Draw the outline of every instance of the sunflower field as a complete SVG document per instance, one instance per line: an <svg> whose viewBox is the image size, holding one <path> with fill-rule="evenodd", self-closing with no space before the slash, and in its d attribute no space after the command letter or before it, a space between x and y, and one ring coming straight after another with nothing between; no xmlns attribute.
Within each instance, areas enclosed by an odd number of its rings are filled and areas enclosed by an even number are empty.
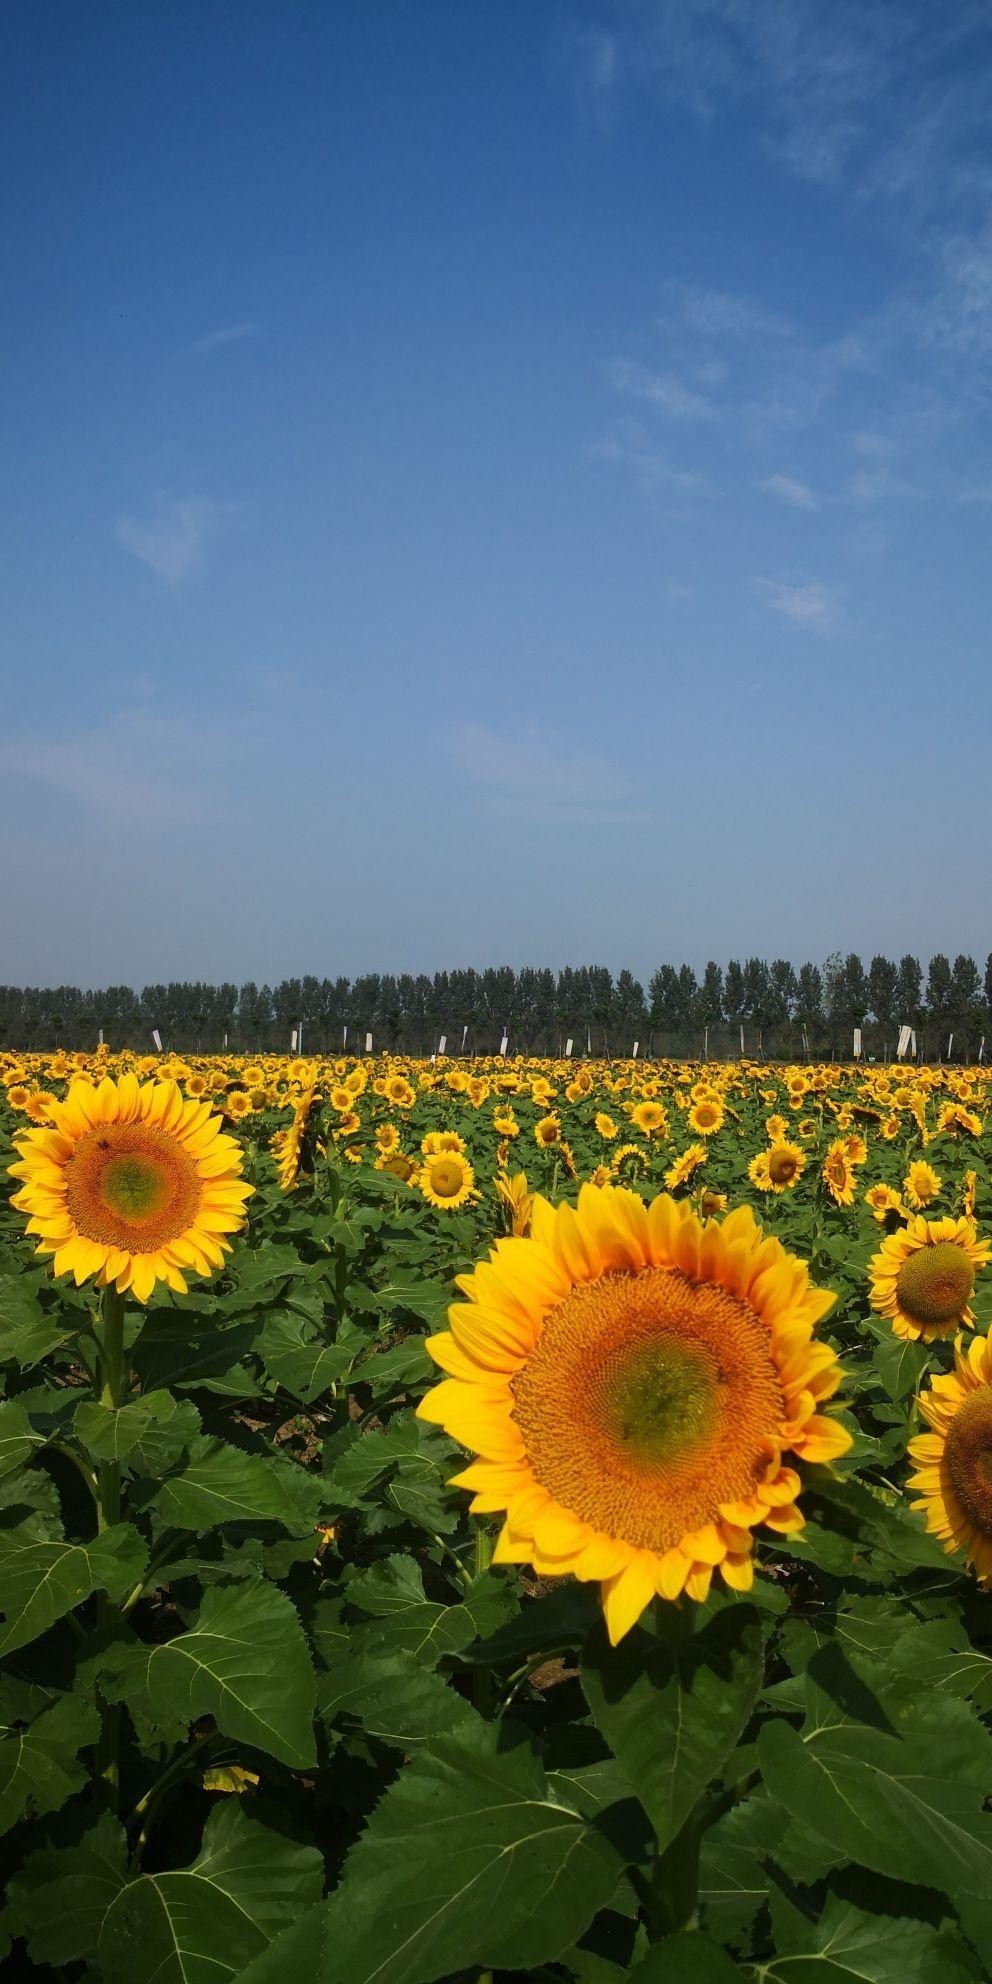
<svg viewBox="0 0 992 1984"><path fill-rule="evenodd" d="M866 1065L114 1055L0 1054L0 1692L5 1974L73 1984L433 1984L620 1984L958 1984L992 1977L992 1205L985 1068Z"/></svg>

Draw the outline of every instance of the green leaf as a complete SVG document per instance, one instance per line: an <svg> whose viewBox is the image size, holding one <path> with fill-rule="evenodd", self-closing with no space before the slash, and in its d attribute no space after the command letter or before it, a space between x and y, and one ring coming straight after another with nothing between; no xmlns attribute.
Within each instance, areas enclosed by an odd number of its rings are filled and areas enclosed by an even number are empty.
<svg viewBox="0 0 992 1984"><path fill-rule="evenodd" d="M18 1400L0 1402L0 1478L19 1468L37 1448L45 1444L44 1436L34 1430L28 1415Z"/></svg>
<svg viewBox="0 0 992 1984"><path fill-rule="evenodd" d="M88 1772L78 1761L78 1750L94 1742L100 1730L97 1708L78 1697L65 1694L28 1722L19 1718L6 1703L0 1742L0 1832L5 1832L25 1816L36 1819L58 1808L87 1782Z"/></svg>
<svg viewBox="0 0 992 1984"><path fill-rule="evenodd" d="M982 1785L966 1780L967 1760L960 1745L948 1737L924 1736L909 1740L843 1718L838 1710L836 1723L813 1730L805 1737L780 1720L765 1725L758 1740L761 1768L769 1791L794 1817L850 1860L893 1878L940 1888L947 1892L986 1893L992 1885L992 1819L983 1813Z"/></svg>
<svg viewBox="0 0 992 1984"><path fill-rule="evenodd" d="M763 1971L763 1979L773 1984L972 1984L980 1976L962 1941L954 1934L914 1918L864 1912L849 1901L836 1895L830 1897L820 1921L811 1924L803 1917L800 1933L790 1936L788 1952L774 1958Z"/></svg>
<svg viewBox="0 0 992 1984"><path fill-rule="evenodd" d="M320 1714L330 1724L343 1715L358 1720L368 1734L406 1751L437 1736L446 1735L477 1720L475 1711L442 1677L419 1665L411 1653L401 1652L379 1657L362 1652L335 1664L317 1685Z"/></svg>
<svg viewBox="0 0 992 1984"><path fill-rule="evenodd" d="M75 1846L43 1849L30 1856L10 1882L4 1924L12 1934L25 1938L34 1963L61 1966L94 1954L106 1912L125 1884L128 1845L122 1825L105 1813Z"/></svg>
<svg viewBox="0 0 992 1984"><path fill-rule="evenodd" d="M289 1924L319 1899L323 1885L323 1858L314 1846L297 1843L246 1815L240 1800L226 1800L209 1815L198 1858L188 1868L146 1875L122 1888L103 1918L96 1952L100 1971L110 1984L220 1984L223 1979L240 1977L244 1969Z"/></svg>
<svg viewBox="0 0 992 1984"><path fill-rule="evenodd" d="M743 1984L745 1974L725 1951L699 1931L686 1931L665 1939L654 1947L629 1973L630 1984Z"/></svg>
<svg viewBox="0 0 992 1984"><path fill-rule="evenodd" d="M477 1628L471 1610L464 1604L444 1605L427 1600L419 1567L412 1558L391 1555L351 1582L347 1589L348 1606L371 1616L370 1621L359 1629L363 1652L407 1652L424 1667L434 1667L444 1655L458 1651L476 1638Z"/></svg>
<svg viewBox="0 0 992 1984"><path fill-rule="evenodd" d="M296 1769L313 1764L316 1756L312 1726L316 1687L306 1641L292 1602L272 1584L209 1589L193 1627L162 1645L109 1648L99 1661L100 1682L108 1698L132 1704L138 1714L169 1729L185 1730L199 1716L212 1715L222 1733L262 1750Z"/></svg>
<svg viewBox="0 0 992 1984"><path fill-rule="evenodd" d="M623 1863L596 1823L551 1797L544 1771L529 1746L508 1747L511 1730L482 1724L453 1738L440 1739L414 1760L384 1794L348 1859L333 1898L247 1972L241 1984L284 1984L287 1977L305 1973L321 1984L421 1984L476 1966L520 1971L554 1959L573 1944L614 1891Z"/></svg>
<svg viewBox="0 0 992 1984"><path fill-rule="evenodd" d="M108 1591L113 1598L122 1598L140 1578L147 1559L146 1546L136 1530L124 1523L107 1530L87 1545L37 1538L24 1528L0 1534L0 1653L7 1653L26 1644L48 1630L50 1626L98 1590Z"/></svg>
<svg viewBox="0 0 992 1984"><path fill-rule="evenodd" d="M153 1425L161 1425L172 1420L180 1409L177 1402L168 1391L158 1390L117 1408L94 1400L85 1401L78 1406L74 1420L75 1433L88 1452L99 1460L120 1461L126 1459L139 1444Z"/></svg>
<svg viewBox="0 0 992 1984"><path fill-rule="evenodd" d="M617 1647L610 1647L604 1624L596 1626L584 1650L581 1668L582 1689L598 1728L623 1766L649 1816L662 1849L674 1838L703 1791L737 1743L758 1699L763 1673L763 1644L760 1617L752 1607L742 1605L721 1610L693 1634L691 1615L683 1608L655 1607L652 1632L642 1624L627 1634Z"/></svg>
<svg viewBox="0 0 992 1984"><path fill-rule="evenodd" d="M229 1522L277 1521L293 1535L303 1536L312 1531L327 1500L327 1487L295 1462L274 1456L253 1454L213 1438L202 1435L190 1443L187 1461L147 1499L166 1525L199 1533Z"/></svg>
<svg viewBox="0 0 992 1984"><path fill-rule="evenodd" d="M277 1312L266 1319L260 1345L263 1364L268 1374L284 1389L303 1403L310 1403L342 1379L350 1368L355 1353L351 1345L306 1338L299 1319L286 1312Z"/></svg>

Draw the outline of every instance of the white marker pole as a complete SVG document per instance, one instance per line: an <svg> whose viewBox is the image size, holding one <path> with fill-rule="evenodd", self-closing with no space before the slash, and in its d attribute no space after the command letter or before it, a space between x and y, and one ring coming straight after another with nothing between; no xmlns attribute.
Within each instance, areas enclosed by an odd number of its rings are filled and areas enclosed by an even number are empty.
<svg viewBox="0 0 992 1984"><path fill-rule="evenodd" d="M439 1039L437 1052L438 1052L439 1057L444 1057L446 1050L446 1035L442 1035Z"/></svg>
<svg viewBox="0 0 992 1984"><path fill-rule="evenodd" d="M297 1033L296 1029L291 1030L290 1051L294 1056L297 1051Z"/></svg>
<svg viewBox="0 0 992 1984"><path fill-rule="evenodd" d="M371 1053L373 1048L373 1037L371 1032L367 1032L365 1038L365 1049L366 1053Z"/></svg>
<svg viewBox="0 0 992 1984"><path fill-rule="evenodd" d="M504 1032L500 1044L499 1052L501 1057L505 1057L508 1049L508 1033Z"/></svg>
<svg viewBox="0 0 992 1984"><path fill-rule="evenodd" d="M461 1048L461 1052L464 1054L468 1030L467 1023L463 1027L463 1031Z"/></svg>
<svg viewBox="0 0 992 1984"><path fill-rule="evenodd" d="M633 1044L632 1058L637 1059L639 1048L639 1041L635 1040Z"/></svg>
<svg viewBox="0 0 992 1984"><path fill-rule="evenodd" d="M152 1029L152 1038L157 1051L162 1052L162 1044L159 1029Z"/></svg>
<svg viewBox="0 0 992 1984"><path fill-rule="evenodd" d="M573 1049L573 1038L569 1037L566 1042L565 1049L565 1057L571 1057Z"/></svg>
<svg viewBox="0 0 992 1984"><path fill-rule="evenodd" d="M342 1052L346 1051L348 1032L348 1027L346 1023L343 1025L342 1044Z"/></svg>

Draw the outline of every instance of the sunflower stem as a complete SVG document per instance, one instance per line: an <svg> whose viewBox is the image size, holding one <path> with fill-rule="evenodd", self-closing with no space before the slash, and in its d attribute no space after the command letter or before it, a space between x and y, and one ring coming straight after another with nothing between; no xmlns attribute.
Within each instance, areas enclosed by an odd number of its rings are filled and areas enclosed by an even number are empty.
<svg viewBox="0 0 992 1984"><path fill-rule="evenodd" d="M700 1832L698 1821L692 1816L665 1849L656 1851L650 1879L645 1885L643 1897L649 1941L656 1942L695 1925L698 1903Z"/></svg>
<svg viewBox="0 0 992 1984"><path fill-rule="evenodd" d="M103 1290L98 1372L100 1404L114 1410L120 1406L126 1383L124 1336L125 1299L111 1283ZM103 1701L101 1705L101 1729L96 1756L96 1776L103 1786L111 1809L116 1812L119 1794L120 1706ZM103 1461L99 1467L97 1477L97 1515L99 1532L104 1532L119 1522L121 1513L121 1471L118 1461ZM110 1632L120 1616L119 1609L104 1591L97 1595L97 1628L102 1635Z"/></svg>

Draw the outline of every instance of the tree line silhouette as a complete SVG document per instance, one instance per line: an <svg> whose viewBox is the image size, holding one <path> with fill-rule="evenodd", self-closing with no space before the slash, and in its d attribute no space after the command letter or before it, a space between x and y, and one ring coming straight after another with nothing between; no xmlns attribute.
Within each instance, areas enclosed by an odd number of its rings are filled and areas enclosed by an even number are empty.
<svg viewBox="0 0 992 1984"><path fill-rule="evenodd" d="M370 1033L375 1047L421 1054L436 1051L443 1037L447 1053L498 1053L505 1037L508 1053L559 1054L571 1038L573 1054L628 1056L636 1040L639 1054L726 1057L744 1051L757 1058L851 1057L855 1029L860 1029L864 1056L892 1055L901 1026L913 1028L920 1056L967 1061L980 1052L986 1025L992 1035L992 954L982 974L972 957L933 955L926 970L911 954L895 961L876 954L867 966L854 954L832 954L822 965L755 958L707 963L700 978L690 964L660 964L646 987L629 971L590 966L563 969L494 967L421 974L365 974L354 979L305 976L270 985L190 982L98 989L0 987L0 1044L9 1049L93 1049L101 1038L112 1048L150 1049L154 1029L166 1048L187 1052L289 1050L294 1036L301 1050L361 1052Z"/></svg>

